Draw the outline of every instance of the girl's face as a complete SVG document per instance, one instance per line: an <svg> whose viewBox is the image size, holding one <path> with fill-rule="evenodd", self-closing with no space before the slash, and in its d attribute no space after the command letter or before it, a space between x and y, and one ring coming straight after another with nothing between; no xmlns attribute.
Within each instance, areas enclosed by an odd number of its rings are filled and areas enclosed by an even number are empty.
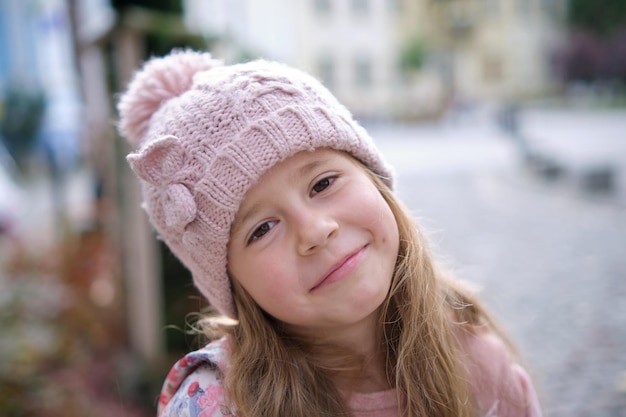
<svg viewBox="0 0 626 417"><path fill-rule="evenodd" d="M265 311L297 332L307 335L323 334L329 336L342 333L372 317L384 300L388 292L398 251L399 239L397 224L390 209L362 167L350 157L340 152L329 150L318 150L314 152L302 152L274 166L247 192L233 224L228 250L229 269L232 279L236 280Z"/></svg>

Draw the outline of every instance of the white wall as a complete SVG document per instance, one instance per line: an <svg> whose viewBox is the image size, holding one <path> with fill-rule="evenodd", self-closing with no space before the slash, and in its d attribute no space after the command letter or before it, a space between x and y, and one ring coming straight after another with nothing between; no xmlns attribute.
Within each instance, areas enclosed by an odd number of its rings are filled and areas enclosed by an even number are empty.
<svg viewBox="0 0 626 417"><path fill-rule="evenodd" d="M333 69L333 83L328 87L354 112L365 117L389 117L390 101L393 95L392 86L396 85L397 39L394 9L389 6L389 0L368 0L369 9L362 14L356 13L352 8L352 0L329 1L330 11L326 15L316 9L314 0L236 0L236 7L226 0L185 0L186 20L194 28L206 33L216 33L233 40L231 47L238 44L269 59L278 60L302 69L321 78L320 63L326 57L331 60ZM356 80L356 63L359 58L369 62L371 82L370 86L358 86ZM232 58L236 53L221 50L222 54Z"/></svg>

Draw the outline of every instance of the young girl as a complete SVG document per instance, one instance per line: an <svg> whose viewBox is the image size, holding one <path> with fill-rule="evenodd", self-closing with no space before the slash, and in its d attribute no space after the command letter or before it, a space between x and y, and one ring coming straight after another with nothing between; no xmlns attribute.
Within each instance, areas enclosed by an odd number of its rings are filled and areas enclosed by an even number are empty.
<svg viewBox="0 0 626 417"><path fill-rule="evenodd" d="M176 51L165 57L150 60L135 76L119 103L121 132L137 150L127 158L142 184L144 207L159 236L191 271L196 285L216 311L201 322L211 341L207 346L182 358L167 376L159 402L159 416L225 416L257 417L280 416L409 416L413 417L541 416L537 398L529 376L516 362L500 331L474 295L438 267L428 249L427 240L393 192L393 173L366 132L321 84L308 75L283 65L260 60L226 67L206 53Z"/></svg>

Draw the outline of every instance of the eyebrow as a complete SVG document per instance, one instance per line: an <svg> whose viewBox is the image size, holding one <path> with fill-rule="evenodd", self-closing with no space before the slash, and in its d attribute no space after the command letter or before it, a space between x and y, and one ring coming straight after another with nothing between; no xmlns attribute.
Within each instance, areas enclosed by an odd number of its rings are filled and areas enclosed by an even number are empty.
<svg viewBox="0 0 626 417"><path fill-rule="evenodd" d="M292 179L295 178L300 178L306 176L316 169L320 166L325 165L323 164L327 161L324 160L316 159L304 165L297 170L297 176L292 177Z"/></svg>

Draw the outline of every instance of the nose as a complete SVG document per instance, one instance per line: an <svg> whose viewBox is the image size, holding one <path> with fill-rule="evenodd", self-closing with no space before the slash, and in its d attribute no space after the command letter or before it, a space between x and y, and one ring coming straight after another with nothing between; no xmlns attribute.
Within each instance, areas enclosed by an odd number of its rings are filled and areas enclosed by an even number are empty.
<svg viewBox="0 0 626 417"><path fill-rule="evenodd" d="M321 248L325 247L331 238L337 233L339 226L336 220L324 213L311 209L300 210L295 219L295 223L297 239L297 250L300 255L305 256L312 254Z"/></svg>

